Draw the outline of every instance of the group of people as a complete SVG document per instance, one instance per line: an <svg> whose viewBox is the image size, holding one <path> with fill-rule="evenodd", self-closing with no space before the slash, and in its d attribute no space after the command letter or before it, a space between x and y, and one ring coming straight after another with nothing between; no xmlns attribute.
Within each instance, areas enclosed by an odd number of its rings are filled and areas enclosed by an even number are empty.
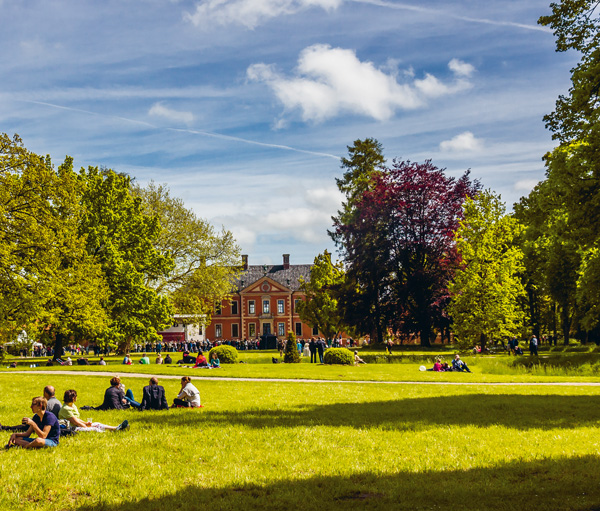
<svg viewBox="0 0 600 511"><path fill-rule="evenodd" d="M0 425L0 431L13 431L5 448L19 447L33 449L58 446L61 435L85 432L125 431L129 429L129 421L125 420L115 427L89 419L84 421L77 406L77 390L69 389L65 391L62 405L55 395L55 388L49 385L44 388L43 395L32 399L31 408L34 417L23 417L21 425L11 426ZM98 407L82 406L81 410L103 410L135 408L141 410L169 410L164 387L159 385L156 377L151 378L149 384L143 388L141 403L136 401L131 389L126 390L119 377L113 377L110 381L110 387L105 391L103 403ZM199 390L192 384L189 376L181 377L181 387L177 396L173 401L172 407L195 408L202 407Z"/></svg>
<svg viewBox="0 0 600 511"><path fill-rule="evenodd" d="M208 368L213 369L220 368L220 361L216 352L212 351L210 354L210 360L208 360L201 349L196 356L190 355L189 351L184 352L181 360L178 361L177 364L195 364L192 368ZM164 364L169 365L174 362L168 352L164 358L160 352L156 355L155 364L160 365ZM150 358L148 357L147 353L143 353L143 356L139 359L139 364L146 365L151 364ZM133 362L129 353L127 353L122 362L123 365L132 365Z"/></svg>
<svg viewBox="0 0 600 511"><path fill-rule="evenodd" d="M437 372L448 372L452 371L463 372L467 372L471 373L471 371L465 362L461 359L459 354L456 354L450 366L447 362L442 362L441 358L437 358L432 368L426 370ZM424 371L425 366L421 366Z"/></svg>

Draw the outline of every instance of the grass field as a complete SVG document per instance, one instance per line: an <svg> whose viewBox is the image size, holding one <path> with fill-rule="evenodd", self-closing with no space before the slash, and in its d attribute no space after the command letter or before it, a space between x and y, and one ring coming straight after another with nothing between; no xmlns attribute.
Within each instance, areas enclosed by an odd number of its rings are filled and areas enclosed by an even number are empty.
<svg viewBox="0 0 600 511"><path fill-rule="evenodd" d="M191 509L241 510L252 509L344 510L348 509L587 510L600 509L600 461L599 452L600 386L481 386L483 366L473 359L474 375L420 373L416 364L379 364L353 368L257 363L224 368L221 374L231 376L239 370L266 377L297 376L338 378L401 381L418 377L425 379L451 378L473 383L465 386L335 382L211 381L195 377L199 372L177 368L133 366L134 371L176 370L178 375L191 374L201 393L204 408L198 410L81 412L84 417L116 425L127 417L132 429L122 433L83 433L62 440L58 449L34 452L16 449L0 452L0 509L60 509L137 511ZM15 425L29 412L30 397L40 395L44 384L54 384L59 396L68 388L77 388L79 405L100 403L110 375L87 376L73 375L13 374L0 371L0 422ZM107 366L108 371L124 374L124 382L139 397L147 379L127 377L123 366ZM573 381L573 376L498 375L494 377ZM179 382L162 378L169 400L175 396ZM1 432L0 439L5 443L10 433ZM214 376L218 371L200 371Z"/></svg>

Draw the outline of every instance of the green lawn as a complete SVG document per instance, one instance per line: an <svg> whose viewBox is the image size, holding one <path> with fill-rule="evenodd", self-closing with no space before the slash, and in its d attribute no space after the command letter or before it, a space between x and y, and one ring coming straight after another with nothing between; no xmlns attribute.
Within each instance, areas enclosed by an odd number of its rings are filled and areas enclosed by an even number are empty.
<svg viewBox="0 0 600 511"><path fill-rule="evenodd" d="M32 452L14 449L0 453L0 509L158 510L193 509L241 510L252 509L362 509L577 510L600 509L599 452L600 387L565 386L477 386L482 374L435 375L413 371L411 364L381 366L428 376L473 378L474 385L460 386L282 382L211 381L194 378L205 407L198 410L177 409L166 412L81 412L85 416L113 425L129 418L131 431L120 433L83 433L63 440L56 450ZM109 376L44 375L32 373L24 375L0 373L0 422L15 425L29 410L30 401L48 382L56 386L59 396L68 388L78 389L78 404L100 404ZM124 382L138 397L147 380L124 376ZM263 365L264 376L286 369L304 370L304 366ZM162 379L170 401L179 387L178 381ZM334 368L319 366L320 370L371 370L378 367ZM0 441L8 440L9 433L1 432Z"/></svg>

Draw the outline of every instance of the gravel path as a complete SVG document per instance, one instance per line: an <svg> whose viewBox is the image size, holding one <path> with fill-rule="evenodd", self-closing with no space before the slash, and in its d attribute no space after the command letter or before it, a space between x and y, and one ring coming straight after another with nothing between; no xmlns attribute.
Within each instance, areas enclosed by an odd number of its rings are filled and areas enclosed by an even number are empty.
<svg viewBox="0 0 600 511"><path fill-rule="evenodd" d="M420 385L483 386L600 386L600 382L481 382L404 381L384 381L362 380L336 380L302 379L260 378L226 377L222 377L198 376L196 380L224 381L280 382L299 383L337 383L360 384L381 384L404 385ZM103 372L102 373L89 371L71 371L59 370L55 371L43 370L41 371L0 371L0 374L42 374L65 375L73 376L76 375L95 376L107 378L113 375L113 373ZM120 373L116 370L114 374L124 378L140 378L149 379L153 374L131 373ZM182 376L174 375L156 375L161 379L174 379L178 380Z"/></svg>

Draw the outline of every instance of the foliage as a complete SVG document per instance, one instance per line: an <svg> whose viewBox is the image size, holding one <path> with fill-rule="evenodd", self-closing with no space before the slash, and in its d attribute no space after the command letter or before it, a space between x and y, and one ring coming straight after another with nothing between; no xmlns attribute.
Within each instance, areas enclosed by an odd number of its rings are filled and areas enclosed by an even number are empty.
<svg viewBox="0 0 600 511"><path fill-rule="evenodd" d="M290 331L287 336L287 342L285 347L284 358L284 363L301 363L301 358L297 348L297 342L296 337L294 333Z"/></svg>
<svg viewBox="0 0 600 511"><path fill-rule="evenodd" d="M218 346L214 347L209 351L208 359L210 362L211 353L216 353L220 363L225 364L233 364L237 363L238 359L238 352L233 346L223 344Z"/></svg>
<svg viewBox="0 0 600 511"><path fill-rule="evenodd" d="M141 199L131 194L129 177L111 170L89 167L80 171L79 176L84 189L82 200L85 210L79 231L86 240L87 251L99 263L106 278L110 294L107 307L110 323L108 328L100 340L113 346L119 345L124 349L133 339L148 340L159 340L157 332L171 322L172 315L168 300L146 283L165 277L172 271L173 261L169 255L161 253L154 245L160 234L160 224L157 216L150 216L144 212Z"/></svg>
<svg viewBox="0 0 600 511"><path fill-rule="evenodd" d="M324 363L332 365L354 365L354 355L349 349L345 348L330 348L324 351Z"/></svg>
<svg viewBox="0 0 600 511"><path fill-rule="evenodd" d="M449 307L449 312L453 319L455 336L466 347L478 344L484 349L488 340L495 339L522 333L525 317L524 312L520 305L525 292L521 279L523 269L523 254L515 242L522 228L514 217L505 214L505 208L499 197L487 189L474 199L467 198L464 208L464 217L456 234L458 254L461 258L461 266L456 272L449 289L452 294L452 301Z"/></svg>
<svg viewBox="0 0 600 511"><path fill-rule="evenodd" d="M306 300L298 302L297 311L303 322L315 327L328 338L332 338L344 329L343 319L338 306L337 293L344 281L345 273L341 262L333 264L331 260L331 255L326 249L323 254L316 255L311 271L310 280L306 281L301 277L300 288L306 295Z"/></svg>
<svg viewBox="0 0 600 511"><path fill-rule="evenodd" d="M181 199L172 197L166 185L157 185L152 181L146 188L134 187L133 191L135 195L143 199L143 207L146 214L158 218L161 228L160 234L154 239L154 246L159 253L168 254L173 259L174 269L167 274L161 274L147 282L159 293L168 294L177 313L185 314L209 325L214 305L228 298L232 290L232 283L240 273L239 258L240 250L235 241L231 232L224 229L217 231L207 220L198 218L192 210L185 207Z"/></svg>
<svg viewBox="0 0 600 511"><path fill-rule="evenodd" d="M348 277L342 307L354 302L362 305L363 311L374 315L378 331L377 340L383 339L383 332L390 328L394 331L419 332L422 345L429 346L433 325L442 321L443 304L448 298L447 285L457 264L457 257L453 239L461 214L465 198L475 194L479 185L470 181L467 172L457 180L446 176L443 171L427 161L422 164L395 160L393 166L375 175L370 189L365 191L356 205L356 218L350 223L335 222L335 227L347 268Z"/></svg>
<svg viewBox="0 0 600 511"><path fill-rule="evenodd" d="M84 213L81 203L81 185L72 171L72 161L69 157L55 170L48 156L44 159L27 150L17 135L11 139L3 133L0 138L0 327L6 340L10 340L24 328L33 340L41 339L50 342L49 336L61 340L73 336L92 335L103 330L106 322L104 307L107 296L105 282L99 266L86 250L85 237L78 235L78 227Z"/></svg>

